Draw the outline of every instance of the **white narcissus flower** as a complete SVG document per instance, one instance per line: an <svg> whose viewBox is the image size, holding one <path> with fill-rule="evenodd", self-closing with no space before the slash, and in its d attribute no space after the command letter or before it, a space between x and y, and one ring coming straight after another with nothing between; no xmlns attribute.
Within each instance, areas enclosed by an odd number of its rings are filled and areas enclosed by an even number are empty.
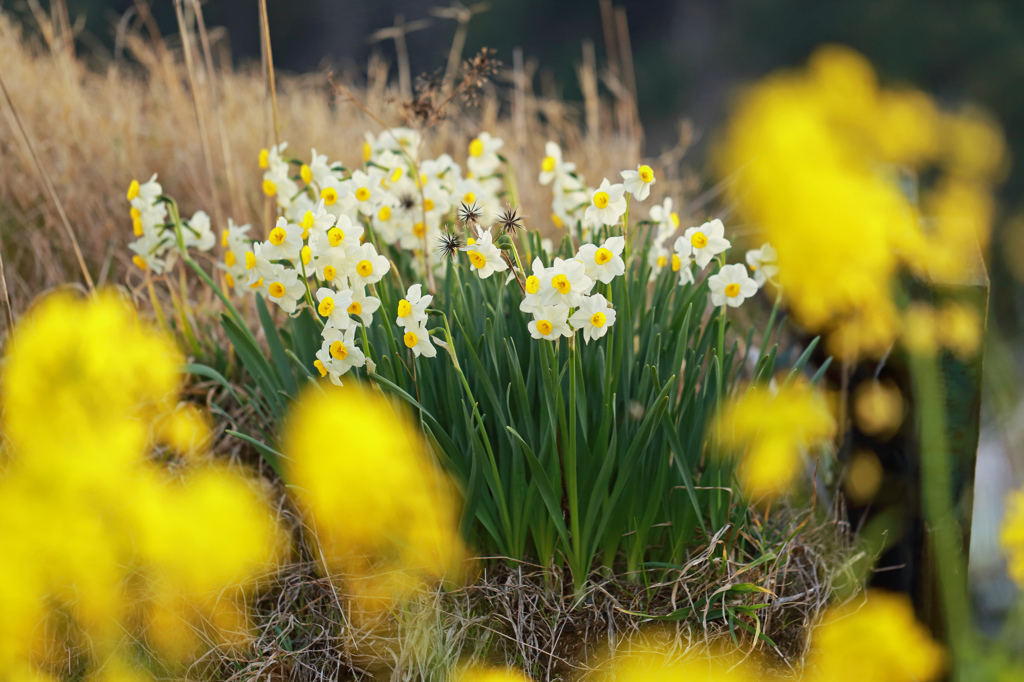
<svg viewBox="0 0 1024 682"><path fill-rule="evenodd" d="M591 194L591 201L584 214L584 219L595 224L608 225L616 225L625 212L627 205L624 195L626 190L622 184L613 185L605 178L598 189Z"/></svg>
<svg viewBox="0 0 1024 682"><path fill-rule="evenodd" d="M182 225L182 235L184 244L186 248L194 248L201 251L208 251L213 247L216 242L216 238L212 230L210 217L205 211L199 210L187 221L187 225Z"/></svg>
<svg viewBox="0 0 1024 682"><path fill-rule="evenodd" d="M323 340L321 349L316 353L316 358L321 363L317 367L322 376L329 375L332 382L337 385L342 385L340 377L348 372L351 367L364 366L366 359L362 351L355 344L355 326L351 326L345 330L330 328L325 328L322 333Z"/></svg>
<svg viewBox="0 0 1024 682"><path fill-rule="evenodd" d="M580 246L576 258L584 263L587 275L592 279L605 283L610 283L614 277L624 274L625 270L625 265L621 255L624 249L625 239L621 236L615 236L608 239L599 246L592 244L584 244Z"/></svg>
<svg viewBox="0 0 1024 682"><path fill-rule="evenodd" d="M520 310L525 313L532 314L542 306L542 293L546 286L550 288L550 278L546 276L547 270L539 258L535 258L532 264L532 274L525 280L525 294L520 304Z"/></svg>
<svg viewBox="0 0 1024 682"><path fill-rule="evenodd" d="M288 315L295 311L298 301L302 299L306 292L305 285L298 272L293 269L278 265L272 265L272 270L264 279L264 284L269 299L280 306Z"/></svg>
<svg viewBox="0 0 1024 682"><path fill-rule="evenodd" d="M723 252L731 246L730 240L724 238L724 227L720 219L715 219L699 226L687 229L682 237L678 238L675 243L675 251L682 259L692 255L699 268L705 268L714 257Z"/></svg>
<svg viewBox="0 0 1024 682"><path fill-rule="evenodd" d="M746 261L751 270L754 272L754 279L758 287L762 287L766 281L772 280L778 274L779 270L777 263L777 254L774 248L769 243L765 243L758 249L746 251Z"/></svg>
<svg viewBox="0 0 1024 682"><path fill-rule="evenodd" d="M390 270L390 263L387 258L377 253L372 243L368 242L356 249L350 261L354 263L353 269L347 274L354 287L376 283Z"/></svg>
<svg viewBox="0 0 1024 682"><path fill-rule="evenodd" d="M758 289L756 283L748 276L746 268L743 264L733 264L723 266L718 273L709 277L708 282L712 304L716 306L727 305L731 307L739 307L745 299L754 295Z"/></svg>
<svg viewBox="0 0 1024 682"><path fill-rule="evenodd" d="M545 269L544 278L548 283L542 281L541 298L543 305L548 306L561 304L570 307L575 307L582 296L588 295L593 287L594 282L586 273L586 267L582 261L576 259L564 260L556 258L552 267Z"/></svg>
<svg viewBox="0 0 1024 682"><path fill-rule="evenodd" d="M303 246L303 229L300 224L289 223L285 217L279 217L276 225L270 232L267 239L262 245L263 256L269 260L284 260L297 261Z"/></svg>
<svg viewBox="0 0 1024 682"><path fill-rule="evenodd" d="M380 307L380 300L373 296L367 295L365 289L361 287L358 287L351 292L352 298L351 302L347 308L348 314L358 316L365 326L372 323L373 315Z"/></svg>
<svg viewBox="0 0 1024 682"><path fill-rule="evenodd" d="M353 301L353 292L347 289L343 289L337 292L327 287L322 287L316 291L316 297L318 301L317 312L325 319L325 327L345 330L354 324L348 311Z"/></svg>
<svg viewBox="0 0 1024 682"><path fill-rule="evenodd" d="M470 171L479 179L494 174L501 162L497 152L503 145L503 140L492 136L487 132L482 132L468 144L468 152L467 165Z"/></svg>
<svg viewBox="0 0 1024 682"><path fill-rule="evenodd" d="M689 257L681 258L678 254L673 253L671 259L673 272L679 272L678 286L695 283L695 278L691 266L692 262Z"/></svg>
<svg viewBox="0 0 1024 682"><path fill-rule="evenodd" d="M649 196L651 187L656 181L652 168L648 165L638 165L637 170L629 170L620 172L624 182L625 191L629 192L639 201L643 201Z"/></svg>
<svg viewBox="0 0 1024 682"><path fill-rule="evenodd" d="M378 171L369 173L356 169L348 181L348 195L354 199L356 209L361 214L367 216L373 215L381 204L385 190L382 189L380 182L384 176Z"/></svg>
<svg viewBox="0 0 1024 682"><path fill-rule="evenodd" d="M570 324L577 330L582 330L586 342L604 336L607 332L609 327L614 324L616 317L616 312L610 305L604 296L599 293L592 296L583 298L577 310L569 319Z"/></svg>
<svg viewBox="0 0 1024 682"><path fill-rule="evenodd" d="M478 229L478 236L476 240L461 249L466 252L472 266L482 280L494 273L506 271L508 267L501 255L501 251L492 243L491 228L484 229Z"/></svg>
<svg viewBox="0 0 1024 682"><path fill-rule="evenodd" d="M325 179L333 174L330 167L327 156L318 154L314 147L311 151L311 161L308 165L311 177L311 182L318 187L321 187Z"/></svg>
<svg viewBox="0 0 1024 682"><path fill-rule="evenodd" d="M562 150L558 144L552 141L548 141L545 146L545 156L541 163L541 169L538 180L543 185L550 184L554 179L557 187L562 184L563 178L575 170L575 164L563 162Z"/></svg>
<svg viewBox="0 0 1024 682"><path fill-rule="evenodd" d="M422 325L427 318L426 310L432 301L433 295L423 295L421 285L417 283L410 286L407 291L405 298L399 301L397 313L396 324L406 329Z"/></svg>
<svg viewBox="0 0 1024 682"><path fill-rule="evenodd" d="M651 207L649 213L650 220L657 224L657 234L655 238L655 243L661 244L677 230L679 226L679 217L677 213L673 211L673 201L671 197L666 197L661 205L657 204Z"/></svg>
<svg viewBox="0 0 1024 682"><path fill-rule="evenodd" d="M412 350L416 357L422 356L431 358L436 356L436 349L432 342L430 335L423 322L420 324L406 328L406 332L403 336L403 342L406 347Z"/></svg>
<svg viewBox="0 0 1024 682"><path fill-rule="evenodd" d="M553 341L562 336L569 337L573 334L568 322L568 306L560 305L540 306L533 311L534 319L527 325L533 339L545 339Z"/></svg>
<svg viewBox="0 0 1024 682"><path fill-rule="evenodd" d="M669 265L671 253L665 247L658 244L653 244L648 254L648 263L651 268L650 282L656 279L662 270Z"/></svg>
<svg viewBox="0 0 1024 682"><path fill-rule="evenodd" d="M255 289L263 288L264 284L262 280L266 277L270 276L274 271L275 266L264 254L262 243L257 242L252 244L251 250L246 252L244 256L244 262L246 278L246 285Z"/></svg>

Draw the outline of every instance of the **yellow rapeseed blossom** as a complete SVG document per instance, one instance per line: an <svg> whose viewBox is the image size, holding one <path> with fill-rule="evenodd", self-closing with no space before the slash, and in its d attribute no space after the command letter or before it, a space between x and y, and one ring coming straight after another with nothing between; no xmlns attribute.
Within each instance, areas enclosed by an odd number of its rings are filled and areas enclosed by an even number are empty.
<svg viewBox="0 0 1024 682"><path fill-rule="evenodd" d="M177 405L182 358L171 341L138 321L130 307L115 294L102 292L85 300L65 293L43 298L13 332L0 389L4 407L5 461L0 480L0 671L46 672L47 651L60 651L70 643L79 648L112 679L131 679L134 673L125 662L131 638L142 639L166 659L181 660L197 650L197 630L203 620L245 626L238 589L269 566L281 544L271 512L258 489L234 470L191 463L173 475L150 457L151 444L160 441L191 455L207 440L206 420L192 408ZM71 628L57 626L71 616Z"/></svg>
<svg viewBox="0 0 1024 682"><path fill-rule="evenodd" d="M1024 586L1024 490L1018 490L1009 496L1006 505L1006 512L999 538L1000 545L1006 555L1009 575L1019 585Z"/></svg>
<svg viewBox="0 0 1024 682"><path fill-rule="evenodd" d="M806 682L930 682L938 679L944 669L945 661L943 650L931 637L927 630L916 621L909 597L870 589L864 602L852 603L829 610L811 636L811 652L805 677Z"/></svg>
<svg viewBox="0 0 1024 682"><path fill-rule="evenodd" d="M775 496L785 493L799 473L804 451L827 441L834 434L836 426L825 397L807 384L796 383L781 388L775 395L761 387L756 387L726 405L716 424L717 434L724 448L742 450L739 466L739 477L747 494L752 497Z"/></svg>
<svg viewBox="0 0 1024 682"><path fill-rule="evenodd" d="M759 678L748 663L739 661L734 653L698 647L684 655L670 651L660 644L644 644L613 656L599 679L613 682L753 682Z"/></svg>
<svg viewBox="0 0 1024 682"><path fill-rule="evenodd" d="M880 88L871 65L855 51L839 46L825 46L813 55L806 70L773 74L752 88L741 100L716 155L721 172L730 178L729 193L743 217L761 228L763 240L775 246L779 271L777 281L797 320L810 330L825 333L829 353L845 358L886 353L901 331L900 317L891 292L902 269L944 279L967 277L978 261L973 255L986 245L992 214L991 182L998 177L1005 155L1000 131L976 113L942 113L924 93ZM914 172L939 169L934 186L922 189L922 204L916 204Z"/></svg>
<svg viewBox="0 0 1024 682"><path fill-rule="evenodd" d="M438 579L457 579L462 572L465 549L458 533L459 514L454 491L442 470L431 461L425 441L406 416L379 395L357 385L310 389L298 400L285 425L282 446L287 459L286 477L293 485L299 502L315 530L329 568L344 575L362 608L371 611L381 609Z"/></svg>

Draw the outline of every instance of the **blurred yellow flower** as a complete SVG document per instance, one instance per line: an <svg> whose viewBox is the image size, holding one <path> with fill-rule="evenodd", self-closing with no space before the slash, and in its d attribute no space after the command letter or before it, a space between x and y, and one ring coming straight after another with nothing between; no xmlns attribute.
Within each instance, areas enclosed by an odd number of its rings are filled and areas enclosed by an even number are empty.
<svg viewBox="0 0 1024 682"><path fill-rule="evenodd" d="M736 653L698 647L683 654L669 649L659 644L645 644L628 651L619 653L611 658L604 674L599 679L613 682L754 682L760 678L750 664L740 661Z"/></svg>
<svg viewBox="0 0 1024 682"><path fill-rule="evenodd" d="M755 387L725 406L716 424L716 431L725 449L743 449L739 466L739 477L747 494L752 497L775 496L785 493L797 476L806 450L827 441L834 434L836 425L824 395L807 384L797 382L783 387L775 395L761 387Z"/></svg>
<svg viewBox="0 0 1024 682"><path fill-rule="evenodd" d="M142 639L168 660L184 660L199 647L198 628L203 620L235 623L235 630L246 630L239 588L270 567L282 543L263 493L236 471L192 462L173 475L149 456L154 441L163 441L185 454L195 455L209 434L205 419L192 407L177 405L182 358L171 341L137 320L132 309L114 293L102 292L84 300L64 292L41 299L13 333L0 387L4 407L5 463L0 480L0 669L46 672L44 651L60 650L72 643L100 663L109 679L132 679L135 673L126 662L131 639Z"/></svg>
<svg viewBox="0 0 1024 682"><path fill-rule="evenodd" d="M854 454L846 472L844 482L844 488L850 501L855 504L863 504L869 502L877 493L881 485L883 477L883 470L880 462L876 454L869 450L860 450Z"/></svg>
<svg viewBox="0 0 1024 682"><path fill-rule="evenodd" d="M855 388L853 399L854 414L858 428L866 434L884 440L891 438L902 424L905 414L905 408L902 395L898 387L889 380L864 381Z"/></svg>
<svg viewBox="0 0 1024 682"><path fill-rule="evenodd" d="M1024 490L1017 490L1009 496L1006 503L1006 512L999 538L1000 545L1007 557L1008 571L1012 579L1020 585L1024 587Z"/></svg>
<svg viewBox="0 0 1024 682"><path fill-rule="evenodd" d="M943 279L967 277L977 264L978 245L986 246L992 214L991 184L1005 164L1002 135L998 128L976 113L944 113L921 91L880 89L871 65L857 53L842 46L825 46L812 55L806 70L777 73L762 80L744 95L716 152L719 169L730 180L727 192L744 218L762 229L761 237L777 249L778 283L797 320L810 330L827 334L826 343L831 354L845 358L883 355L900 333L899 315L891 293L903 268ZM923 208L917 204L917 170L940 169L933 187L922 190Z"/></svg>
<svg viewBox="0 0 1024 682"><path fill-rule="evenodd" d="M870 589L864 601L831 608L811 636L811 648L805 680L811 682L932 682L944 671L945 659L943 651L922 625L917 622L908 597Z"/></svg>
<svg viewBox="0 0 1024 682"><path fill-rule="evenodd" d="M312 523L327 562L327 568L341 573L366 610L374 611L405 598L434 580L460 578L466 552L458 532L459 511L454 490L443 471L432 461L424 439L402 411L392 407L382 396L360 386L310 388L295 404L284 429L282 449L287 458L285 477L293 486L298 502Z"/></svg>

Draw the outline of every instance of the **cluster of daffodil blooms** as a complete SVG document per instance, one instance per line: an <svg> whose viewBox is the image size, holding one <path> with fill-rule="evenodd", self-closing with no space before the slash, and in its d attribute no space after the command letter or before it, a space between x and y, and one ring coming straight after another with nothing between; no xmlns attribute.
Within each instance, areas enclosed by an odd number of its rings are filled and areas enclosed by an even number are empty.
<svg viewBox="0 0 1024 682"><path fill-rule="evenodd" d="M308 162L285 157L287 142L260 152L263 192L275 201L279 216L264 242L249 239L250 226L229 223L222 233L224 277L229 287L240 292L259 293L292 315L304 300L320 314L323 342L314 365L321 375L339 385L344 374L371 361L357 345L358 325L370 325L381 304L373 286L388 273L393 263L379 249L382 244L415 254L411 262L415 275L431 280L444 275L444 256L464 252L471 270L482 279L511 270L504 283L519 282L524 296L519 309L533 316L528 328L535 339L555 340L581 332L586 342L602 337L615 322L616 312L605 295L592 290L625 273L626 236L611 236L600 243L582 243L573 258L535 257L527 276L511 239L498 246L494 229L514 235L522 220L511 207L499 215L501 197L508 195L503 178L502 141L483 131L467 145L466 174L448 153L433 159L419 159L420 135L409 128L393 128L376 137L367 132L362 151L363 167L352 170L312 150ZM695 283L695 272L717 262L720 268L708 277L712 305L738 307L778 272L770 243L746 253L747 264L724 265L724 254L731 245L720 219L687 229L673 241L671 254L665 244L677 233L679 220L670 197L649 210L656 232L651 251L652 279L670 262L680 285ZM552 220L556 226L576 225L582 240L606 228L628 229L629 201L646 201L657 178L648 164L621 173L623 183L612 184L606 177L597 188L588 188L573 164L564 161L559 145L548 141L538 182L553 185ZM201 210L187 220L168 213L168 203L155 177L143 184L133 181L127 193L138 238L131 246L137 266L158 274L173 264L174 248L209 250L215 242L207 214ZM395 309L404 345L416 356L436 356L432 331L427 328L427 308L432 297L414 283ZM445 223L459 223L466 236L445 228ZM175 224L181 223L179 244Z"/></svg>

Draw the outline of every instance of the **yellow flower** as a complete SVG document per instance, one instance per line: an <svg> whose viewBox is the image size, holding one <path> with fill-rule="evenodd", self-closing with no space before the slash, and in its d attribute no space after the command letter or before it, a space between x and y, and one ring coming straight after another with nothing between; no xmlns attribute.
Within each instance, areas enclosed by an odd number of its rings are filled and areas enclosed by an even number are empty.
<svg viewBox="0 0 1024 682"><path fill-rule="evenodd" d="M407 418L379 395L356 385L322 387L300 396L285 425L281 447L287 459L286 479L292 483L299 503L313 523L329 569L345 575L362 608L371 611L383 608L440 578L458 579L466 552L458 533L459 512L454 491L444 473L433 464L422 436Z"/></svg>
<svg viewBox="0 0 1024 682"><path fill-rule="evenodd" d="M207 422L194 406L178 405L182 357L170 340L138 321L129 305L114 293L102 292L84 300L63 292L41 299L13 332L0 383L0 401L4 406L5 461L0 477L0 670L36 670L39 632L45 630L106 666L117 679L126 679L129 670L119 668L133 641L145 636L150 647L170 660L184 660L197 651L198 640L189 619L244 623L240 587L267 570L282 545L276 524L261 491L234 470L202 465L194 456L208 438ZM165 470L149 452L156 439L193 458L174 473Z"/></svg>
<svg viewBox="0 0 1024 682"><path fill-rule="evenodd" d="M716 423L717 434L726 449L744 449L739 466L739 476L748 495L755 498L767 495L774 496L785 493L799 473L804 450L827 441L835 432L835 423L824 395L805 384L796 383L781 388L775 396L762 387L756 387L727 405Z"/></svg>
<svg viewBox="0 0 1024 682"><path fill-rule="evenodd" d="M944 669L944 653L922 625L916 622L910 600L906 597L872 589L863 603L853 603L831 609L826 614L821 625L813 632L807 679L811 682L929 682L937 679Z"/></svg>
<svg viewBox="0 0 1024 682"><path fill-rule="evenodd" d="M1006 505L1006 512L999 538L1000 545L1008 560L1008 571L1012 579L1020 585L1024 586L1024 490L1018 490L1008 497Z"/></svg>

